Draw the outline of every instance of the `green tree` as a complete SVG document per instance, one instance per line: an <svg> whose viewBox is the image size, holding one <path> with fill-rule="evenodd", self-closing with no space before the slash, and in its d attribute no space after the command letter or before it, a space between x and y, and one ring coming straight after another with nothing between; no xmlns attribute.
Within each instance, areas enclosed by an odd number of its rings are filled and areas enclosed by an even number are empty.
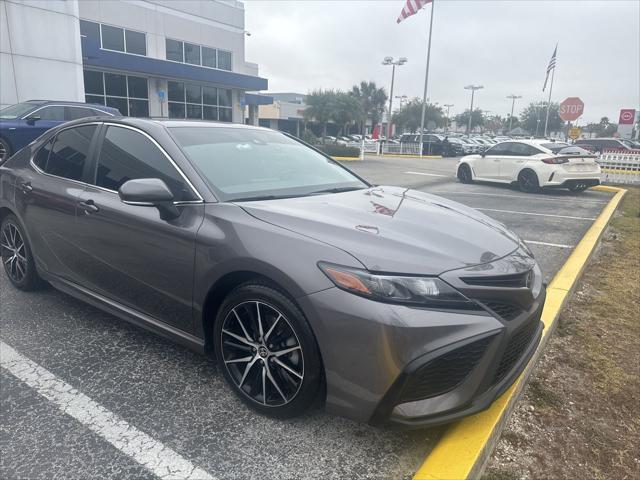
<svg viewBox="0 0 640 480"><path fill-rule="evenodd" d="M485 118L480 109L475 109L471 115L471 130L478 126L483 126L485 122ZM455 120L458 127L463 126L468 130L469 120L469 110L465 110L463 113L456 115Z"/></svg>
<svg viewBox="0 0 640 480"><path fill-rule="evenodd" d="M342 91L339 91L334 94L332 110L329 118L340 128L339 135L344 134L345 128L362 117L360 103L357 98Z"/></svg>
<svg viewBox="0 0 640 480"><path fill-rule="evenodd" d="M539 104L531 103L520 113L520 126L531 134L539 136L544 134L544 129L547 109L545 104ZM559 104L552 102L549 109L548 133L561 131L564 127L564 122L559 115Z"/></svg>
<svg viewBox="0 0 640 480"><path fill-rule="evenodd" d="M360 85L353 86L349 94L357 99L360 106L359 111L360 116L359 121L360 122L362 135L366 134L366 124L368 119L371 119L373 126L380 122L388 98L384 88L378 88L374 82L361 81Z"/></svg>
<svg viewBox="0 0 640 480"><path fill-rule="evenodd" d="M316 90L307 94L305 102L307 106L303 115L306 121L314 121L321 125L322 131L322 143L324 143L327 132L327 123L331 120L334 109L336 93L332 90Z"/></svg>
<svg viewBox="0 0 640 480"><path fill-rule="evenodd" d="M418 131L421 123L422 107L422 100L416 97L402 106L399 111L395 112L392 118L394 123L400 130L414 133ZM431 122L435 123L436 127L444 127L446 123L446 119L443 112L442 108L433 104L427 103L425 111L425 126Z"/></svg>

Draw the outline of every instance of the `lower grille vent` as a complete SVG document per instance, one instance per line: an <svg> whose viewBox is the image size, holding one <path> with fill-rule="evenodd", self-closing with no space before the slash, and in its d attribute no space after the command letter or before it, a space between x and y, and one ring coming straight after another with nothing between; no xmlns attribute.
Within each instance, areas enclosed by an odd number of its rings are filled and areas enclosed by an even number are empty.
<svg viewBox="0 0 640 480"><path fill-rule="evenodd" d="M494 337L488 337L458 348L432 360L417 370L409 379L403 388L400 403L414 401L432 397L446 393L461 384L478 363L490 343Z"/></svg>
<svg viewBox="0 0 640 480"><path fill-rule="evenodd" d="M531 343L539 325L540 321L536 320L529 323L523 327L512 336L508 343L495 375L493 384L499 383L514 366L521 357L525 350Z"/></svg>
<svg viewBox="0 0 640 480"><path fill-rule="evenodd" d="M483 303L491 310L496 314L505 320L510 321L514 319L523 312L522 308L516 305L509 303L494 301L487 301Z"/></svg>

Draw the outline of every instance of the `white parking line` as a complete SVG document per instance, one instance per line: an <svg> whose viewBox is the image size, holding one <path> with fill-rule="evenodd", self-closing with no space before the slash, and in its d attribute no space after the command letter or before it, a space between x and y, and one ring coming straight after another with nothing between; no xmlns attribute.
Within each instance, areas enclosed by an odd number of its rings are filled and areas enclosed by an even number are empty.
<svg viewBox="0 0 640 480"><path fill-rule="evenodd" d="M538 201L540 200L557 202L558 201L577 201L582 204L585 203L604 204L608 203L608 200L602 200L584 199L581 197L554 197L542 195L535 196L529 195L518 195L502 194L459 191L461 192L449 191L432 191L428 192L437 195L466 195L489 196L496 197L519 198Z"/></svg>
<svg viewBox="0 0 640 480"><path fill-rule="evenodd" d="M537 241L529 240L525 240L525 243L530 244L549 246L553 247L571 249L575 247L571 245L558 244L546 242Z"/></svg>
<svg viewBox="0 0 640 480"><path fill-rule="evenodd" d="M590 217L583 217L562 215L552 214L548 214L529 212L516 211L496 209L480 208L474 207L476 210L485 211L505 213L510 213L514 214L527 215L549 217L560 218L580 220L588 220L592 221L596 218Z"/></svg>
<svg viewBox="0 0 640 480"><path fill-rule="evenodd" d="M421 175L425 176L444 177L451 177L450 175L446 175L429 173L421 172L408 171L403 173L406 173L404 174Z"/></svg>
<svg viewBox="0 0 640 480"><path fill-rule="evenodd" d="M63 412L72 417L100 436L121 451L162 479L183 479L214 480L211 475L193 464L171 449L134 427L77 390L34 362L25 357L0 340L0 366L54 404Z"/></svg>

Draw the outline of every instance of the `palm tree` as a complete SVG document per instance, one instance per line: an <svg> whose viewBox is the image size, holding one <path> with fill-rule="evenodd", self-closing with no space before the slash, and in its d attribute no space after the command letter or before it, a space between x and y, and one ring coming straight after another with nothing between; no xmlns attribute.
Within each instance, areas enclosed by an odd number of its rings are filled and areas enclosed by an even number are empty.
<svg viewBox="0 0 640 480"><path fill-rule="evenodd" d="M331 120L340 128L339 135L344 134L345 128L356 120L361 118L359 101L353 96L339 90L335 95L331 115Z"/></svg>
<svg viewBox="0 0 640 480"><path fill-rule="evenodd" d="M369 82L363 81L358 85L353 86L350 94L357 99L360 105L360 118L363 138L366 132L366 125L367 119L371 119L373 125L376 125L380 120L385 107L386 102L388 98L384 88L378 88L374 82Z"/></svg>
<svg viewBox="0 0 640 480"><path fill-rule="evenodd" d="M322 143L324 143L327 132L327 124L331 118L334 108L336 93L332 90L316 90L309 93L306 97L305 102L307 106L304 112L304 118L308 121L314 121L318 123L322 126Z"/></svg>

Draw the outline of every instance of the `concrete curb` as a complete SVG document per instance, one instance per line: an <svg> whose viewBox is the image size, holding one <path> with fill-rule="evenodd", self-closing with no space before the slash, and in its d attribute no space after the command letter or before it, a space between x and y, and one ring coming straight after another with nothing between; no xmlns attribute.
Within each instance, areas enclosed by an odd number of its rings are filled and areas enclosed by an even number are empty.
<svg viewBox="0 0 640 480"><path fill-rule="evenodd" d="M412 480L447 480L476 479L480 477L500 436L502 430L517 402L526 383L551 336L557 325L557 320L564 305L571 295L587 263L600 240L603 233L625 193L625 189L606 186L599 186L592 189L616 193L591 226L547 288L547 296L541 319L544 324L543 335L539 346L523 373L505 393L495 401L489 409L453 424L446 430L434 448L414 476Z"/></svg>

